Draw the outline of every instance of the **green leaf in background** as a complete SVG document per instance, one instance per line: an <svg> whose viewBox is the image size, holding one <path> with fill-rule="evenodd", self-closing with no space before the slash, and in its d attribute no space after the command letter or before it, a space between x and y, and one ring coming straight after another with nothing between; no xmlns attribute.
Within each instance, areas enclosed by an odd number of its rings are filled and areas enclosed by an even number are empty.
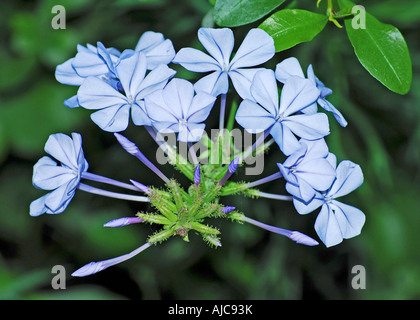
<svg viewBox="0 0 420 320"><path fill-rule="evenodd" d="M352 24L352 20L346 20L345 25L348 37L360 62L367 71L390 90L400 94L406 94L410 89L412 78L412 67L411 60L407 45L402 35L398 29L391 25L382 23L374 17L366 12L366 20L365 29L361 28L355 29ZM340 9L354 5L350 0L339 0Z"/></svg>
<svg viewBox="0 0 420 320"><path fill-rule="evenodd" d="M214 21L220 26L233 27L247 24L258 20L272 11L282 4L286 0L217 0L214 9Z"/></svg>
<svg viewBox="0 0 420 320"><path fill-rule="evenodd" d="M317 34L323 30L328 20L327 16L300 9L285 9L274 13L258 27L268 32L267 33L274 38L275 46L277 52L291 48L300 43L311 41Z"/></svg>

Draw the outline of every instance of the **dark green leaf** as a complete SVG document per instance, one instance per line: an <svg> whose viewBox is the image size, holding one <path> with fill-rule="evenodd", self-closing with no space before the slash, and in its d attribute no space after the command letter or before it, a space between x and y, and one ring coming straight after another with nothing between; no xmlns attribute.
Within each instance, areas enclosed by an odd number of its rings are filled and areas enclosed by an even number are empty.
<svg viewBox="0 0 420 320"><path fill-rule="evenodd" d="M366 12L365 28L354 28L355 22L353 19L347 20L345 22L346 31L350 41L360 62L368 72L390 90L400 94L406 94L410 89L412 78L412 67L411 60L407 45L402 35L398 29L391 25L382 23L374 17ZM340 7L343 8L354 5L350 0L339 0ZM354 19L358 19L357 14Z"/></svg>
<svg viewBox="0 0 420 320"><path fill-rule="evenodd" d="M231 27L243 25L256 21L263 17L282 4L286 0L217 0L214 9L214 21L220 26L224 26Z"/></svg>
<svg viewBox="0 0 420 320"><path fill-rule="evenodd" d="M288 49L300 43L311 41L317 34L323 30L328 20L327 16L300 9L285 9L275 13L262 23L259 27L264 30L273 37L275 44L276 52Z"/></svg>

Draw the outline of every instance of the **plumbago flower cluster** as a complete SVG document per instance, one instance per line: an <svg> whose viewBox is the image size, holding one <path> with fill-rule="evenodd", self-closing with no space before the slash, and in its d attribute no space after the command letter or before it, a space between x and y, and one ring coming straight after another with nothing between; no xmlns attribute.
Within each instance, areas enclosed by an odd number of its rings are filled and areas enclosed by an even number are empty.
<svg viewBox="0 0 420 320"><path fill-rule="evenodd" d="M30 215L59 214L67 208L77 189L103 196L132 201L144 202L153 208L153 212L140 211L134 216L117 218L104 224L105 227L120 227L137 223L153 223L161 226L160 230L151 235L143 245L130 253L112 259L89 263L73 273L73 276L87 276L133 257L147 248L175 236L189 242L189 232L201 235L205 242L214 247L221 247L220 230L206 223L208 218L227 218L240 223L248 223L287 237L301 244L311 246L318 245L317 241L302 233L268 225L251 218L223 201L223 197L234 194L291 201L298 213L304 215L321 208L315 221L315 231L327 248L359 234L365 222L365 216L359 209L336 200L359 187L363 181L362 171L356 163L345 160L337 164L336 156L330 152L324 138L330 133L328 118L324 111L330 112L342 127L348 125L342 114L326 99L332 92L315 76L312 66L308 67L306 77L297 59L293 57L278 63L275 70L258 67L274 57L275 51L273 39L261 29L251 29L233 56L234 36L230 29L200 28L197 36L207 53L193 48L183 48L176 53L171 41L159 33L149 31L143 34L135 48L121 52L113 48L107 48L99 41L97 45L77 46L77 55L57 67L56 78L62 84L79 86L77 94L63 102L68 107L92 110L91 120L103 130L114 134L116 139L127 152L135 157L164 181L165 187L146 186L134 179L127 183L91 173L83 152L81 134L73 133L69 136L62 133L52 134L46 143L45 150L51 157L45 155L34 165L33 186L50 192L30 204ZM204 163L194 152L191 144L205 138L205 122L218 99L220 103L219 129L225 128L226 99L228 91L237 93L242 100L237 109L232 107L229 119L236 122L247 132L260 135L254 144L238 153L234 148L228 155L229 162ZM167 177L148 159L134 143L120 133L130 125L130 118L134 125L144 127L166 154L171 164L192 182L184 188L174 179ZM278 146L286 158L280 159L275 173L251 182L233 182L231 177L250 155L262 155L273 144ZM192 160L188 160L172 145L159 138L159 134L176 134L178 141L189 144ZM191 71L206 74L195 83L175 77L176 72L168 66L171 62ZM256 188L265 183L283 178L288 196L263 192ZM130 190L130 193L117 193L91 186L89 180ZM206 139L209 150L220 150L220 139Z"/></svg>

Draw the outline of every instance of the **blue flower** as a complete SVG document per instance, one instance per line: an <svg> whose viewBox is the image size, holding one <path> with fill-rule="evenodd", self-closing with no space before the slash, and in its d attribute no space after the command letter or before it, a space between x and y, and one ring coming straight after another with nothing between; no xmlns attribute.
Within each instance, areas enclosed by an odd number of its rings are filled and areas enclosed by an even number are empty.
<svg viewBox="0 0 420 320"><path fill-rule="evenodd" d="M116 77L113 71L113 64L117 62L121 53L116 48L105 48L101 42L98 42L96 47L90 44L85 47L81 45L76 46L78 52L75 57L70 59L56 67L55 77L60 83L69 85L80 86L86 78L90 76L101 77L104 79L111 79Z"/></svg>
<svg viewBox="0 0 420 320"><path fill-rule="evenodd" d="M314 73L312 65L309 65L307 71L307 76L310 81L320 90L320 94L316 102L320 106L327 111L331 112L339 124L344 127L348 125L342 114L325 98L329 95L332 94L332 90L328 88L318 79ZM292 57L282 61L281 63L277 64L275 73L278 81L284 83L292 76L297 76L302 78L306 78L305 77L299 62L296 58ZM307 113L313 113L317 112L317 106L315 102L314 104L307 108L301 111Z"/></svg>
<svg viewBox="0 0 420 320"><path fill-rule="evenodd" d="M284 154L288 156L300 148L300 144L296 136L309 140L319 139L329 134L329 127L328 118L324 113L302 114L293 115L315 102L319 95L319 91L309 80L298 77L290 77L283 87L279 103L279 97L276 79L273 71L266 69L256 73L250 89L253 99L246 99L242 101L237 111L235 118L238 123L249 132L254 133L269 131Z"/></svg>
<svg viewBox="0 0 420 320"><path fill-rule="evenodd" d="M87 77L97 77L107 82L117 89L119 83L115 68L122 53L114 48L106 48L101 42L97 42L97 47L89 44L85 47L81 45L77 46L77 52L76 56L57 66L55 76L59 83L76 86L80 86ZM134 51L143 52L147 59L147 69L150 70L154 69L161 64L169 64L175 56L175 51L171 41L164 38L163 34L150 31L146 31L140 38ZM79 107L80 105L77 99L77 95L65 100L64 104L71 108Z"/></svg>
<svg viewBox="0 0 420 320"><path fill-rule="evenodd" d="M147 67L150 71L154 69L161 64L168 64L172 61L175 56L175 50L172 43L170 39L165 39L162 33L147 31L140 38L135 48L135 51L143 52L147 59Z"/></svg>
<svg viewBox="0 0 420 320"><path fill-rule="evenodd" d="M33 175L33 185L40 189L52 191L31 203L30 208L30 216L37 216L44 213L57 214L64 211L73 197L80 181L82 173L86 172L88 168L88 164L84 157L82 146L81 134L73 133L71 138L65 134L59 133L50 136L45 145L45 151L61 163L59 164L51 158L47 156L42 157L34 166Z"/></svg>
<svg viewBox="0 0 420 320"><path fill-rule="evenodd" d="M315 223L315 229L319 237L327 247L333 246L341 243L343 239L347 239L359 235L365 222L365 216L362 211L352 206L342 203L335 199L346 195L358 188L363 182L363 174L360 166L350 161L346 160L340 163L336 169L336 178L328 189L323 192L317 192L313 199L308 202L304 202L300 199L294 198L294 205L299 214L307 214L321 207L321 209ZM335 158L331 156L331 163L334 164Z"/></svg>
<svg viewBox="0 0 420 320"><path fill-rule="evenodd" d="M210 74L205 76L195 83L195 89L198 91L204 91L213 95L225 94L228 92L229 84L229 76L238 94L244 99L250 97L249 90L254 74L262 68L245 69L264 63L273 57L275 53L274 41L266 32L261 29L251 29L238 49L234 57L230 61L234 45L234 36L232 31L227 28L220 29L204 28L200 28L198 32L198 39L210 55L208 55L199 50L191 48L184 48L180 50L174 58L173 62L181 65L188 70L195 72L210 72Z"/></svg>
<svg viewBox="0 0 420 320"><path fill-rule="evenodd" d="M192 84L186 80L182 79L172 79L162 90L158 90L146 97L145 102L147 113L152 121L152 125L161 133L178 133L178 140L185 142L195 142L200 140L203 134L205 126L203 122L207 119L216 99L214 96L204 92L199 92L194 96L194 88Z"/></svg>
<svg viewBox="0 0 420 320"><path fill-rule="evenodd" d="M288 157L283 164L278 163L278 166L286 182L286 190L296 198L302 199L305 203L309 201L315 196L316 191L325 191L330 187L336 176L335 168L331 164L327 158L329 154L327 145L323 139L312 141L300 139L301 148Z"/></svg>
<svg viewBox="0 0 420 320"><path fill-rule="evenodd" d="M91 114L91 118L102 130L113 132L119 132L124 130L128 127L130 114L134 125L150 125L151 121L146 113L144 106L144 98L149 94L156 90L163 88L167 82L175 73L175 71L162 64L157 67L146 75L147 67L147 61L146 57L142 52L130 50L126 50L121 54L120 59L115 68L116 74L120 82L121 91L100 78L94 77L88 77L79 88L77 95L80 105L84 108L92 110L99 110Z"/></svg>

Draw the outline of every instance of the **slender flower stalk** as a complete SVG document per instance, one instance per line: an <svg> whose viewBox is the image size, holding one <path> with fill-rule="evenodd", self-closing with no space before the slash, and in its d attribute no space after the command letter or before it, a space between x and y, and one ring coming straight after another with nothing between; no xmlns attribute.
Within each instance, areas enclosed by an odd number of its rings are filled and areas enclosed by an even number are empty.
<svg viewBox="0 0 420 320"><path fill-rule="evenodd" d="M104 227L120 227L132 224L139 223L143 222L144 220L138 217L122 217L124 218L120 218L114 219L104 224Z"/></svg>
<svg viewBox="0 0 420 320"><path fill-rule="evenodd" d="M309 246L314 246L319 244L317 241L308 236L297 231L293 231L268 225L247 217L243 216L242 220L246 222L254 225L269 231L275 233L283 235L296 242L300 244L303 244Z"/></svg>
<svg viewBox="0 0 420 320"><path fill-rule="evenodd" d="M219 130L222 130L224 127L225 118L226 100L226 94L221 94L220 114L219 121Z"/></svg>
<svg viewBox="0 0 420 320"><path fill-rule="evenodd" d="M246 150L244 151L240 157L240 160L241 162L247 158L262 144L270 133L271 127L264 131L264 134L260 135L254 144Z"/></svg>
<svg viewBox="0 0 420 320"><path fill-rule="evenodd" d="M125 261L131 258L153 245L152 243L148 242L147 243L127 254L114 258L97 262L92 262L80 268L71 274L76 277L82 277L94 274L103 270L109 267Z"/></svg>
<svg viewBox="0 0 420 320"><path fill-rule="evenodd" d="M118 133L114 133L114 134L118 141L126 151L136 157L148 167L155 173L164 181L168 184L169 180L153 163L148 160L135 144L122 135Z"/></svg>
<svg viewBox="0 0 420 320"><path fill-rule="evenodd" d="M112 179L95 174L89 172L86 172L82 173L81 178L84 179L103 183L116 186L127 189L131 190L138 191L138 188L130 184L125 183Z"/></svg>
<svg viewBox="0 0 420 320"><path fill-rule="evenodd" d="M293 200L293 197L291 196L275 194L258 191L255 194L256 196L266 198L278 200L291 201Z"/></svg>
<svg viewBox="0 0 420 320"><path fill-rule="evenodd" d="M148 197L125 194L113 192L108 191L87 185L83 183L79 183L78 188L79 189L90 193L113 198L132 201L143 202L150 202L150 200Z"/></svg>
<svg viewBox="0 0 420 320"><path fill-rule="evenodd" d="M193 165L197 165L199 162L193 145L192 142L188 142L188 148L189 152L192 162Z"/></svg>
<svg viewBox="0 0 420 320"><path fill-rule="evenodd" d="M246 186L248 188L252 188L259 185L275 180L281 178L282 176L281 172L277 172L267 177L257 180L253 182L247 183Z"/></svg>

